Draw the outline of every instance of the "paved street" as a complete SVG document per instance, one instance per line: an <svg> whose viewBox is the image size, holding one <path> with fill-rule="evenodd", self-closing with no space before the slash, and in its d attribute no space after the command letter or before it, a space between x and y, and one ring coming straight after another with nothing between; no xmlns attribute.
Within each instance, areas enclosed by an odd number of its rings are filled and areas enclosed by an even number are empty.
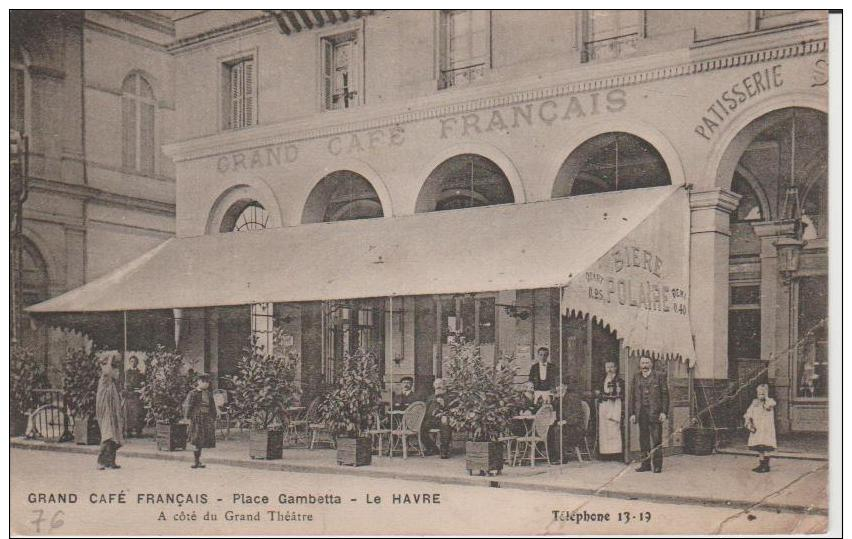
<svg viewBox="0 0 852 539"><path fill-rule="evenodd" d="M186 534L190 533L225 534L294 534L395 532L400 533L585 533L608 534L631 533L812 533L822 531L828 522L825 516L794 514L757 510L747 514L737 509L670 504L540 492L337 475L294 473L212 464L205 470L191 470L186 462L120 457L121 470L97 471L91 455L11 449L11 516L13 532L22 534L83 533L96 530L104 534ZM609 521L587 521L580 523L567 519L570 512L609 516ZM48 495L76 494L76 503L52 503ZM259 516L260 521L226 520L234 515ZM312 496L316 503L302 503L287 496ZM216 514L217 521L204 520L205 514ZM234 503L234 497L243 495L242 503ZM180 499L160 499L167 494ZM427 493L432 503L423 503Z"/></svg>

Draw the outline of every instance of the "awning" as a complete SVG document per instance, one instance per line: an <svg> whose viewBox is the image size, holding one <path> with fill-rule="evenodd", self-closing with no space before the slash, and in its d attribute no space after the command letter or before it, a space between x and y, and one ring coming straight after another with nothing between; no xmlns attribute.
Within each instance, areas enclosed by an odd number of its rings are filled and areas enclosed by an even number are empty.
<svg viewBox="0 0 852 539"><path fill-rule="evenodd" d="M29 308L32 314L125 311L241 305L264 302L288 302L449 293L465 293L565 286L602 258L616 244L665 206L669 214L654 219L669 220L679 226L689 217L682 187L669 186L573 197L534 203L505 205L355 221L314 224L257 231L170 239L122 268L67 293ZM665 262L665 271L677 264L687 271L689 251L672 249Z"/></svg>
<svg viewBox="0 0 852 539"><path fill-rule="evenodd" d="M681 188L666 197L642 222L613 245L609 245L605 254L572 278L562 290L562 301L567 314L588 315L610 327L631 351L648 354L654 357L687 361L691 367L695 360L689 310L689 235L690 223L687 193Z"/></svg>

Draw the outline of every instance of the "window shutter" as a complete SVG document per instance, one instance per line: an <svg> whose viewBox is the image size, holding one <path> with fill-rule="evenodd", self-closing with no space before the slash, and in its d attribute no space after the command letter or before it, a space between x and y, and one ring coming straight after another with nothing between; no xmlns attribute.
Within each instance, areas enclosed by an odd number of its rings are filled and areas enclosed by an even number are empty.
<svg viewBox="0 0 852 539"><path fill-rule="evenodd" d="M236 128L240 126L240 111L241 107L240 102L240 80L241 64L237 63L230 66L230 113L229 128Z"/></svg>
<svg viewBox="0 0 852 539"><path fill-rule="evenodd" d="M244 61L245 70L244 77L244 104L244 122L242 126L250 126L255 124L256 86L254 64L254 59L250 58Z"/></svg>
<svg viewBox="0 0 852 539"><path fill-rule="evenodd" d="M327 38L321 41L322 46L323 62L322 68L323 88L322 90L325 110L331 110L333 106L332 94L333 90L332 81L332 75L334 67L333 54L333 45Z"/></svg>

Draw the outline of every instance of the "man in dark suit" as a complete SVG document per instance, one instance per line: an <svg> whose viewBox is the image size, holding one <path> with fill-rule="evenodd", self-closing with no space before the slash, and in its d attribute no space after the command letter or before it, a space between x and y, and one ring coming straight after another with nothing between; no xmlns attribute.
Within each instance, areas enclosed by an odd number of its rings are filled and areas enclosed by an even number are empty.
<svg viewBox="0 0 852 539"><path fill-rule="evenodd" d="M548 361L549 355L549 349L544 346L540 346L537 351L538 362L531 366L529 374L529 381L532 382L534 391L552 391L555 387L558 374L556 366Z"/></svg>
<svg viewBox="0 0 852 539"><path fill-rule="evenodd" d="M640 362L640 371L633 377L631 389L632 408L630 422L634 424L638 421L640 434L639 435L642 454L642 465L635 471L642 472L653 470L654 473L661 473L663 457L662 450L662 427L667 418L669 407L669 394L666 376L662 373L654 371L651 357L641 357Z"/></svg>

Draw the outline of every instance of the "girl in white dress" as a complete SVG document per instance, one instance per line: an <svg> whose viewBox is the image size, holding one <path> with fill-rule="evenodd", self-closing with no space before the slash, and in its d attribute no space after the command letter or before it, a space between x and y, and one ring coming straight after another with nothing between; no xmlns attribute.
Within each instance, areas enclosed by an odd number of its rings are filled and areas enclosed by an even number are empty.
<svg viewBox="0 0 852 539"><path fill-rule="evenodd" d="M751 471L759 473L770 472L768 453L774 451L777 446L774 416L775 400L769 397L769 389L767 384L757 385L757 396L752 402L744 415L745 425L750 433L748 445L751 450L759 452L759 465Z"/></svg>

